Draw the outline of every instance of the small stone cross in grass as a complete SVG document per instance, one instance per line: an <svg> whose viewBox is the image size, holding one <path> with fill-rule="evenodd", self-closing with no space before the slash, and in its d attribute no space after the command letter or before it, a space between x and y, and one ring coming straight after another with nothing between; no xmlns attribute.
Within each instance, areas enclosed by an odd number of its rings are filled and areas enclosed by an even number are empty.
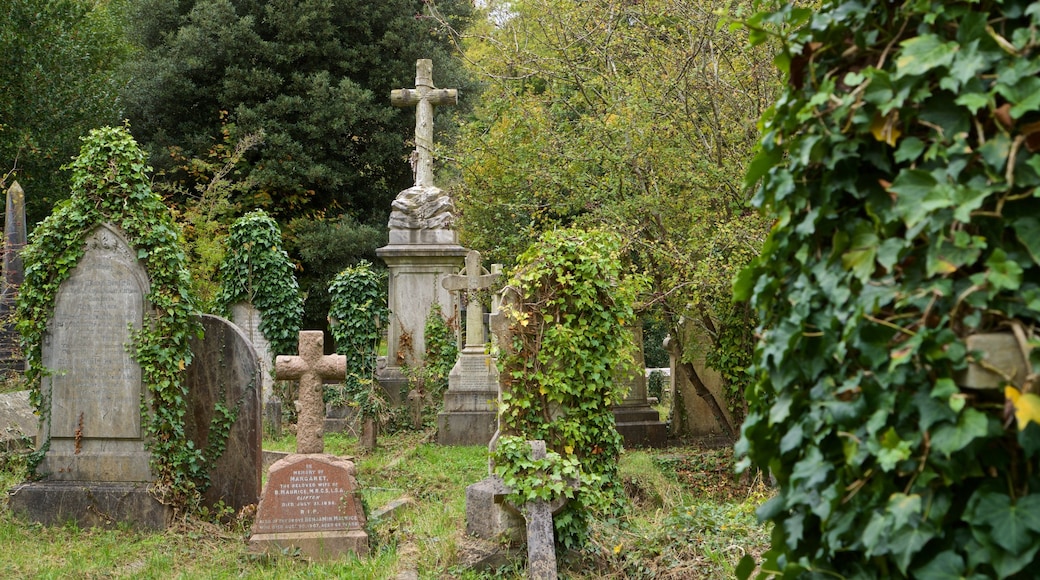
<svg viewBox="0 0 1040 580"><path fill-rule="evenodd" d="M346 375L346 356L336 354L324 355L324 335L322 331L301 331L299 335L298 356L280 355L276 357L275 380L299 380L298 397L300 408L297 426L297 454L324 453L324 427L325 409L323 399L323 384L327 382L342 381Z"/></svg>

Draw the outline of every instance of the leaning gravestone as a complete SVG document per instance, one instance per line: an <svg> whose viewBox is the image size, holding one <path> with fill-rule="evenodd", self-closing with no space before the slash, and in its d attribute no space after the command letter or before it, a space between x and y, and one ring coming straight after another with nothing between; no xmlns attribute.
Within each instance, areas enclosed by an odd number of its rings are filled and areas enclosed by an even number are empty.
<svg viewBox="0 0 1040 580"><path fill-rule="evenodd" d="M188 390L189 402L185 424L185 434L196 447L215 457L208 469L209 485L202 495L203 504L212 507L220 502L236 511L257 503L260 494L262 473L262 446L260 370L256 353L251 343L239 328L223 318L211 315L199 315L204 335L191 341L193 359L186 369L185 384Z"/></svg>
<svg viewBox="0 0 1040 580"><path fill-rule="evenodd" d="M132 331L140 328L151 308L146 299L150 284L148 274L120 230L109 224L101 224L86 238L84 255L58 290L53 313L42 346L42 364L52 372L42 380L42 400L49 403L40 435L49 437L49 446L36 472L44 477L41 481L16 487L11 498L11 510L25 513L33 520L55 524L72 518L87 526L126 520L148 528L166 527L171 511L149 494L149 485L155 478L150 469L141 409L151 397L142 383L140 366L127 351Z"/></svg>
<svg viewBox="0 0 1040 580"><path fill-rule="evenodd" d="M276 380L299 380L300 413L297 428L297 452L274 463L268 470L268 480L263 492L249 543L254 550L279 552L288 548L297 548L305 555L316 560L331 560L350 553L365 554L368 550L368 537L364 530L365 518L358 492L353 461L323 453L324 405L322 399L322 382L344 380L346 373L346 357L342 355L324 355L323 333L319 331L300 331L298 356L279 356L276 360Z"/></svg>

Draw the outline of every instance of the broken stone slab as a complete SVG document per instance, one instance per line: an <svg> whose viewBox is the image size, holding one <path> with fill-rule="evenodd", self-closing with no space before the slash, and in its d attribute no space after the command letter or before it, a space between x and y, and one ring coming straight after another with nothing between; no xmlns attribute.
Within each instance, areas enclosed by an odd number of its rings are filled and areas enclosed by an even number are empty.
<svg viewBox="0 0 1040 580"><path fill-rule="evenodd" d="M0 394L0 450L9 451L28 449L32 448L38 431L39 419L35 414L29 401L29 391L24 390L11 393Z"/></svg>

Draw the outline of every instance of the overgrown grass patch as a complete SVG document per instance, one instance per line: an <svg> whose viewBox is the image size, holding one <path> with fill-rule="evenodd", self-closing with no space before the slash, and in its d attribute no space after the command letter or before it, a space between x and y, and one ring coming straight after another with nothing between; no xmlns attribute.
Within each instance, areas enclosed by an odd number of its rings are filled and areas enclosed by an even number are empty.
<svg viewBox="0 0 1040 580"><path fill-rule="evenodd" d="M0 542L6 554L0 561L0 578L270 578L329 577L388 579L409 568L417 571L421 579L457 579L524 578L526 570L523 560L486 572L463 569L459 563L465 540L465 487L487 476L487 457L485 447L443 447L432 442L434 433L405 431L380 438L377 450L361 451L354 437L329 433L326 438L326 452L355 459L362 491L369 513L397 498L410 497L414 502L383 521L370 521L371 556L363 559L350 558L331 563L312 563L294 553L254 554L247 549L248 527L237 521L225 526L197 520L182 521L162 533L145 533L124 529L79 529L74 526L47 527L22 521L0 508ZM759 484L742 483L731 475L732 454L727 450L702 450L681 447L662 450L628 450L622 456L619 469L630 507L619 520L593 521L589 547L579 553L559 555L561 577L582 580L624 578L716 578L732 576L733 567L745 552L760 553L768 542L769 529L757 523L753 511L770 493ZM17 454L0 455L0 486L6 490L22 480L25 462ZM296 441L289 435L275 441L265 441L265 448L292 451Z"/></svg>

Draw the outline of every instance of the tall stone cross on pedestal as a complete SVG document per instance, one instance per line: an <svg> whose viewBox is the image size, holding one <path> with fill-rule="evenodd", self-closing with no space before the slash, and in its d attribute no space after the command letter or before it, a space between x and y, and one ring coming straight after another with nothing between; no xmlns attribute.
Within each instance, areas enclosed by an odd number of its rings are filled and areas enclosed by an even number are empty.
<svg viewBox="0 0 1040 580"><path fill-rule="evenodd" d="M484 339L483 310L476 298L476 292L481 289L490 288L500 277L501 273L485 273L481 265L481 257L479 251L473 250L467 253L465 261L465 274L446 276L442 281L443 287L450 291L465 292L467 297L466 320L466 337L463 352L484 354Z"/></svg>
<svg viewBox="0 0 1040 580"><path fill-rule="evenodd" d="M324 452L324 426L325 410L323 400L323 383L344 380L346 375L346 356L337 354L325 355L323 341L324 335L322 331L299 331L298 356L280 355L276 357L275 372L276 380L299 380L298 396L300 408L297 426L297 454L318 454Z"/></svg>
<svg viewBox="0 0 1040 580"><path fill-rule="evenodd" d="M432 75L432 61L428 59L419 59L416 64L415 89L400 89L391 91L391 102L394 106L401 107L416 106L415 144L416 148L415 185L424 187L433 186L432 150L433 146L433 106L456 105L458 100L458 91L454 89L438 89L434 87Z"/></svg>

